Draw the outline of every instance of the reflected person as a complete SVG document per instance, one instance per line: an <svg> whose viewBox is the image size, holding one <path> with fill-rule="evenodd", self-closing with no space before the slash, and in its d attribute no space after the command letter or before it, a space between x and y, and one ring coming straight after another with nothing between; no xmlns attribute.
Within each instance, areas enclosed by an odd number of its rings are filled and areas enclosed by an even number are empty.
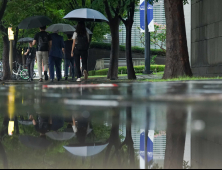
<svg viewBox="0 0 222 170"><path fill-rule="evenodd" d="M72 128L73 128L74 133L76 133L77 140L82 144L85 143L86 137L86 136L92 132L92 128L91 119L90 113L86 111L82 112L84 113L74 115L72 116L73 124Z"/></svg>

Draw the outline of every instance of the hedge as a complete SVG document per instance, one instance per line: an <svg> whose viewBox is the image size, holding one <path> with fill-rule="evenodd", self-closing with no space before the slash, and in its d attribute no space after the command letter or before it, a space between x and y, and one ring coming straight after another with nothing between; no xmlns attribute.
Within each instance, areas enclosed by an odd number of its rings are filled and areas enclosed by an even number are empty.
<svg viewBox="0 0 222 170"><path fill-rule="evenodd" d="M95 42L91 42L90 47L91 48L96 48L100 49L111 50L111 44L107 43L101 43ZM151 49L151 55L155 55L166 56L166 53L164 52L160 49ZM145 54L144 53L144 48L136 47L132 47L132 52L137 53ZM125 46L120 45L120 51L125 51Z"/></svg>
<svg viewBox="0 0 222 170"><path fill-rule="evenodd" d="M89 71L89 76L100 75L106 75L108 74L108 70L110 69L101 69L103 70ZM163 72L165 68L165 65L151 65L151 70L154 71L159 72ZM145 66L135 66L134 68L136 73L143 73L144 69L145 71ZM121 67L119 67L118 70L118 74L127 74L127 67L125 66Z"/></svg>

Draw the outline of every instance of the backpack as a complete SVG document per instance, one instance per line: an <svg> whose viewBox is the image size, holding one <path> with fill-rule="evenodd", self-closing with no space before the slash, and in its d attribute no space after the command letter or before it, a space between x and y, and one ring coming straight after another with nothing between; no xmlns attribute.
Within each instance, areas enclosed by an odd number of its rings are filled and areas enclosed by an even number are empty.
<svg viewBox="0 0 222 170"><path fill-rule="evenodd" d="M38 50L41 51L48 51L48 42L49 42L48 38L48 34L47 33L44 35L39 35L38 42Z"/></svg>
<svg viewBox="0 0 222 170"><path fill-rule="evenodd" d="M81 36L83 35L78 35L77 40L78 38L78 43L76 47L77 49L78 50L83 51L87 51L89 47L89 45L87 35Z"/></svg>

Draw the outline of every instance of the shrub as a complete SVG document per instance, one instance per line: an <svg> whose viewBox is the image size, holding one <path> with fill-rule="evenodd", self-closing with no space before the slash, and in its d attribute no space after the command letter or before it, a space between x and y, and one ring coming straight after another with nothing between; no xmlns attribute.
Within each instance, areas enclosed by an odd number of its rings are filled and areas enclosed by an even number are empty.
<svg viewBox="0 0 222 170"><path fill-rule="evenodd" d="M111 44L107 43L103 43L93 42L90 44L90 48L96 48L100 49L111 50ZM156 55L165 56L166 54L165 52L160 49L151 49L151 55ZM132 52L137 53L145 54L144 53L144 48L138 47L132 47ZM125 51L125 46L120 45L120 51Z"/></svg>
<svg viewBox="0 0 222 170"><path fill-rule="evenodd" d="M108 69L103 69L101 70L93 71L89 71L89 75L91 76L98 75L107 75L108 73ZM163 72L165 68L165 65L151 65L150 69L152 70L150 71ZM145 69L145 66L135 66L134 68L136 73L143 73ZM118 70L118 74L127 74L127 67L125 66L121 67L119 67Z"/></svg>

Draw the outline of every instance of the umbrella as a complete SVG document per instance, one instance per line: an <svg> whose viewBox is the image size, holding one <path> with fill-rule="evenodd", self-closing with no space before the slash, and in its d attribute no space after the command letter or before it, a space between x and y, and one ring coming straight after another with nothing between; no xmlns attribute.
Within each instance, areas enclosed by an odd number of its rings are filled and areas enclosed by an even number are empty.
<svg viewBox="0 0 222 170"><path fill-rule="evenodd" d="M86 8L80 8L82 9L77 9L72 11L65 16L64 19L74 20L81 21L98 22L109 22L107 18L101 13L98 11L92 9Z"/></svg>
<svg viewBox="0 0 222 170"><path fill-rule="evenodd" d="M32 125L34 123L31 121L18 121L20 124L25 125Z"/></svg>
<svg viewBox="0 0 222 170"><path fill-rule="evenodd" d="M72 26L74 27L74 31L63 32L66 34L73 34L76 30L77 25ZM89 30L91 29L86 28L88 34L92 35L93 33Z"/></svg>
<svg viewBox="0 0 222 170"><path fill-rule="evenodd" d="M28 29L37 28L48 25L48 24L52 23L51 19L47 18L49 17L43 16L31 16L33 17L29 17L23 20L18 26L19 29Z"/></svg>
<svg viewBox="0 0 222 170"><path fill-rule="evenodd" d="M20 142L30 148L35 149L46 149L51 143L52 142L40 137L37 137L25 135L23 136L19 136L19 138Z"/></svg>
<svg viewBox="0 0 222 170"><path fill-rule="evenodd" d="M24 37L26 38L22 38L17 41L23 43L31 42L35 39L28 37Z"/></svg>
<svg viewBox="0 0 222 170"><path fill-rule="evenodd" d="M63 141L64 140L68 140L72 139L75 135L75 133L71 132L57 132L53 131L55 132L49 132L45 134L50 138L54 140Z"/></svg>
<svg viewBox="0 0 222 170"><path fill-rule="evenodd" d="M73 32L76 30L73 28L74 27L68 24L64 24L60 23L58 24L54 24L50 26L46 29L46 31L53 32L57 31L60 32Z"/></svg>
<svg viewBox="0 0 222 170"><path fill-rule="evenodd" d="M108 145L108 143L102 144L103 143L100 143L96 144L81 145L81 144L67 146L63 146L67 151L76 156L78 156L83 157L96 155L103 151Z"/></svg>

